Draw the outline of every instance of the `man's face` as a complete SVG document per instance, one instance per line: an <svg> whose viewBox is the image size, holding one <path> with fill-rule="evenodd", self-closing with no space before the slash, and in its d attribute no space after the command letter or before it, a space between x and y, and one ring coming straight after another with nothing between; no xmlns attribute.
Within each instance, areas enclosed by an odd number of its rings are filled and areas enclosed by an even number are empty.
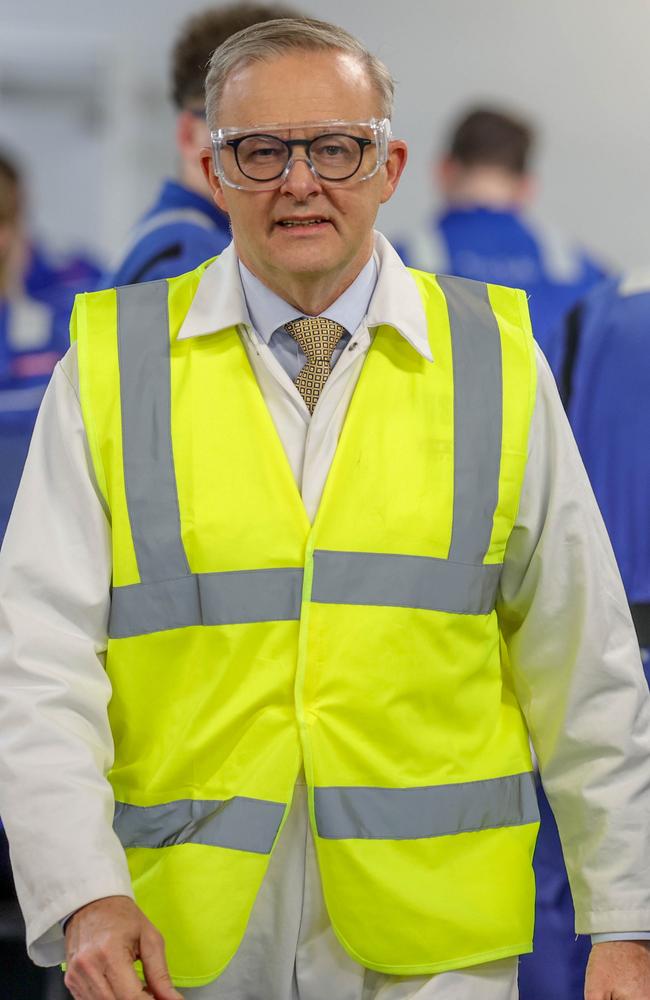
<svg viewBox="0 0 650 1000"><path fill-rule="evenodd" d="M317 282L330 279L344 287L351 282L372 254L372 228L380 204L388 200L394 191L406 159L405 143L392 141L387 162L372 178L332 188L315 177L304 160L304 149L295 150L296 160L280 187L273 190L238 190L224 185L214 174L209 151L202 153L204 167L217 205L230 216L237 252L245 265L272 288L291 287L296 279ZM219 110L219 127L249 128L280 123L361 122L382 117L378 94L358 62L343 52L297 52L235 69L226 81ZM318 130L286 129L281 138L311 138Z"/></svg>

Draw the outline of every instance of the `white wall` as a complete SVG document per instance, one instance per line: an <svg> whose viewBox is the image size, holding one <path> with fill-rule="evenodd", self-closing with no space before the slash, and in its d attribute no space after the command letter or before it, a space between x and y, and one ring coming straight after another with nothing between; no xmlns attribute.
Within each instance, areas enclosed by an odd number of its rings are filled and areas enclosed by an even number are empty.
<svg viewBox="0 0 650 1000"><path fill-rule="evenodd" d="M650 101L650 2L644 0L429 0L301 0L302 11L343 24L385 59L399 82L394 130L410 141L412 158L399 193L383 211L381 227L390 234L415 225L431 201L428 160L442 130L460 107L478 100L495 100L530 114L542 132L539 209L618 265L629 266L650 260L650 143L646 134ZM34 184L34 212L39 228L60 246L83 241L104 251L113 251L163 174L173 168L165 63L174 32L186 14L206 6L205 0L110 0L0 0L0 145L9 140L29 162ZM61 81L75 80L87 99L69 98L75 86L62 86ZM25 79L41 83L26 96Z"/></svg>

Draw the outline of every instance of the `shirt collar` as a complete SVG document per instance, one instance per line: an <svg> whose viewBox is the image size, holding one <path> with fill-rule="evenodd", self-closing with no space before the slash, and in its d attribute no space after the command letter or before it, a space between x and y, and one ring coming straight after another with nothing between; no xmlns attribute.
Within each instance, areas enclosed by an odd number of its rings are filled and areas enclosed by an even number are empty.
<svg viewBox="0 0 650 1000"><path fill-rule="evenodd" d="M376 233L373 259L376 270L366 266L347 292L361 280L357 294L378 274L367 308L366 319L369 328L385 325L393 327L424 359L433 360L428 338L426 314L415 281L389 242L380 233ZM214 333L241 324L247 324L255 329L248 308L238 259L232 242L211 265L206 268L201 278L193 300L179 331L178 340ZM281 320L270 329L265 322L264 327L269 339L274 330L293 317L284 311L277 314ZM332 310L347 296L345 292L324 314L350 329ZM281 299L275 296L284 309L293 310L292 316L301 315ZM354 329L364 317L362 313Z"/></svg>
<svg viewBox="0 0 650 1000"><path fill-rule="evenodd" d="M268 344L274 332L288 322L306 315L288 303L262 283L240 260L239 270L246 303L253 327L264 342ZM377 264L373 255L352 284L327 308L320 315L340 324L348 333L353 334L366 316L371 298L377 281Z"/></svg>

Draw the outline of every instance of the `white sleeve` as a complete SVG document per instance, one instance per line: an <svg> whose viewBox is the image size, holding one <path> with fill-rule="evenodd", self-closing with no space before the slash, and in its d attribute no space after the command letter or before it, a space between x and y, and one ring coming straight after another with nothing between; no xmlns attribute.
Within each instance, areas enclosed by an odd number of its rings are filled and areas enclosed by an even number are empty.
<svg viewBox="0 0 650 1000"><path fill-rule="evenodd" d="M531 430L528 461L518 518L507 548L498 603L499 617L510 655L517 694L528 725L546 791L558 824L576 911L576 928L579 933L627 932L650 927L650 699L626 598L609 540L546 361L538 351L538 392Z"/></svg>
<svg viewBox="0 0 650 1000"><path fill-rule="evenodd" d="M0 556L0 812L9 840L17 891L27 927L28 953L37 964L54 964L64 960L63 937L58 921L90 900L114 894L133 895L124 852L112 829L114 798L105 776L113 761L113 744L106 711L111 692L104 668L111 574L110 527L95 484L76 389L76 352L74 347L56 368L41 407L19 491Z"/></svg>

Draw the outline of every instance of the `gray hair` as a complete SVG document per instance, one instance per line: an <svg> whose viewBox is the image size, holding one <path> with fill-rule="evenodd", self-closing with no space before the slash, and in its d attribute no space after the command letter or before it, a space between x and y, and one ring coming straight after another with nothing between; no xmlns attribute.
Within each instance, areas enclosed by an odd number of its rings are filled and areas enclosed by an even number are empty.
<svg viewBox="0 0 650 1000"><path fill-rule="evenodd" d="M309 51L336 51L348 53L357 59L366 71L380 98L380 116L391 118L394 92L394 81L386 66L366 49L356 38L343 29L330 23L305 17L277 19L253 25L238 32L227 39L215 50L211 58L205 84L207 121L210 128L217 128L219 104L227 78L236 67L246 63L266 61L296 50Z"/></svg>

